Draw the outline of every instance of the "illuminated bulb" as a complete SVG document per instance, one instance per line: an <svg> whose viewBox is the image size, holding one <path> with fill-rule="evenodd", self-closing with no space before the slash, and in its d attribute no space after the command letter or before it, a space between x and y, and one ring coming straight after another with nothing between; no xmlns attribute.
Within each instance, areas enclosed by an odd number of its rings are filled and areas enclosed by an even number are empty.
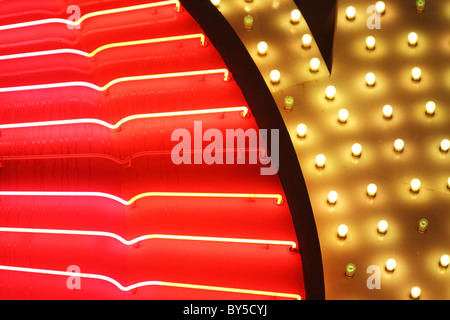
<svg viewBox="0 0 450 320"><path fill-rule="evenodd" d="M272 70L270 74L270 79L273 84L276 84L280 82L281 75L279 71L277 70Z"/></svg>
<svg viewBox="0 0 450 320"><path fill-rule="evenodd" d="M303 138L305 138L307 131L307 126L304 124L299 124L297 127L297 133L298 137Z"/></svg>
<svg viewBox="0 0 450 320"><path fill-rule="evenodd" d="M374 198L376 196L377 190L377 186L374 184L372 183L367 186L367 196L371 198Z"/></svg>
<svg viewBox="0 0 450 320"><path fill-rule="evenodd" d="M450 140L446 139L443 139L440 144L440 151L446 153L449 151L450 145Z"/></svg>
<svg viewBox="0 0 450 320"><path fill-rule="evenodd" d="M450 176L447 181L447 188L450 189Z"/></svg>
<svg viewBox="0 0 450 320"><path fill-rule="evenodd" d="M310 62L310 71L313 72L317 72L319 68L320 64L320 60L317 58L312 58Z"/></svg>
<svg viewBox="0 0 450 320"><path fill-rule="evenodd" d="M348 112L346 109L341 109L340 111L339 109L338 116L338 121L341 123L345 123L347 122L349 113Z"/></svg>
<svg viewBox="0 0 450 320"><path fill-rule="evenodd" d="M284 108L287 110L292 110L294 103L294 98L291 96L286 96L284 99Z"/></svg>
<svg viewBox="0 0 450 320"><path fill-rule="evenodd" d="M427 102L426 105L425 112L427 116L433 116L435 113L436 106L435 102L431 101Z"/></svg>
<svg viewBox="0 0 450 320"><path fill-rule="evenodd" d="M350 278L353 277L356 270L356 266L353 264L351 263L346 266L346 267L345 275Z"/></svg>
<svg viewBox="0 0 450 320"><path fill-rule="evenodd" d="M418 225L418 231L421 233L423 233L427 231L428 225L428 221L425 219L420 219Z"/></svg>
<svg viewBox="0 0 450 320"><path fill-rule="evenodd" d="M253 17L250 15L248 15L244 17L244 26L247 31L250 31L252 29L254 21Z"/></svg>
<svg viewBox="0 0 450 320"><path fill-rule="evenodd" d="M351 150L352 148L352 156L358 158L361 156L362 148L362 147L359 143L355 143L354 145L353 143Z"/></svg>
<svg viewBox="0 0 450 320"><path fill-rule="evenodd" d="M301 16L301 12L297 9L295 9L291 11L291 16L290 20L292 24L296 24L299 23Z"/></svg>
<svg viewBox="0 0 450 320"><path fill-rule="evenodd" d="M404 141L401 139L396 139L394 142L394 151L399 153L403 152L404 148Z"/></svg>
<svg viewBox="0 0 450 320"><path fill-rule="evenodd" d="M316 167L319 168L324 168L326 160L326 157L322 154L318 154L320 155L317 155L315 160L316 164Z"/></svg>
<svg viewBox="0 0 450 320"><path fill-rule="evenodd" d="M411 76L413 81L420 81L421 79L421 77L422 73L420 68L416 67L414 67L411 71Z"/></svg>
<svg viewBox="0 0 450 320"><path fill-rule="evenodd" d="M444 254L440 257L440 261L439 263L441 267L446 268L449 266L450 262L450 256L448 254Z"/></svg>
<svg viewBox="0 0 450 320"><path fill-rule="evenodd" d="M336 191L330 191L328 194L327 202L332 205L336 204L338 197L338 195Z"/></svg>
<svg viewBox="0 0 450 320"><path fill-rule="evenodd" d="M410 183L410 188L411 192L416 193L418 193L420 191L421 181L418 179L412 179Z"/></svg>
<svg viewBox="0 0 450 320"><path fill-rule="evenodd" d="M375 6L376 6L376 12L380 14L380 15L384 15L385 13L385 5L384 1L378 1Z"/></svg>
<svg viewBox="0 0 450 320"><path fill-rule="evenodd" d="M348 231L348 227L344 224L343 224L338 227L338 237L341 239L345 239L347 236Z"/></svg>
<svg viewBox="0 0 450 320"><path fill-rule="evenodd" d="M304 34L302 37L302 47L305 48L310 48L311 46L312 38L310 34Z"/></svg>
<svg viewBox="0 0 450 320"><path fill-rule="evenodd" d="M376 78L375 74L370 72L371 73L367 73L365 77L366 81L366 85L370 87L376 86L375 85Z"/></svg>
<svg viewBox="0 0 450 320"><path fill-rule="evenodd" d="M334 100L336 92L336 90L334 86L328 86L326 89L326 98L329 100Z"/></svg>
<svg viewBox="0 0 450 320"><path fill-rule="evenodd" d="M395 270L397 263L396 265L396 260L391 258L386 261L385 269L390 272L393 272Z"/></svg>
<svg viewBox="0 0 450 320"><path fill-rule="evenodd" d="M218 6L219 5L221 0L211 0L211 2L214 6Z"/></svg>
<svg viewBox="0 0 450 320"><path fill-rule="evenodd" d="M391 119L393 115L393 109L391 105L385 105L383 108L383 117L386 119Z"/></svg>
<svg viewBox="0 0 450 320"><path fill-rule="evenodd" d="M268 48L268 44L266 42L262 41L260 42L259 42L257 46L258 54L262 56L266 55L267 53Z"/></svg>
<svg viewBox="0 0 450 320"><path fill-rule="evenodd" d="M388 225L387 221L383 220L382 220L380 221L379 221L377 229L378 233L383 234L387 233Z"/></svg>
<svg viewBox="0 0 450 320"><path fill-rule="evenodd" d="M418 35L414 32L412 32L408 34L408 42L409 46L413 47L417 46L418 39Z"/></svg>
<svg viewBox="0 0 450 320"><path fill-rule="evenodd" d="M412 299L419 299L421 294L421 290L420 287L416 286L412 287L411 290L410 295Z"/></svg>
<svg viewBox="0 0 450 320"><path fill-rule="evenodd" d="M369 50L373 50L375 49L376 41L374 37L372 36L370 36L366 38L366 49Z"/></svg>
<svg viewBox="0 0 450 320"><path fill-rule="evenodd" d="M356 13L356 9L352 6L348 6L346 10L346 18L349 20L354 20L355 18Z"/></svg>

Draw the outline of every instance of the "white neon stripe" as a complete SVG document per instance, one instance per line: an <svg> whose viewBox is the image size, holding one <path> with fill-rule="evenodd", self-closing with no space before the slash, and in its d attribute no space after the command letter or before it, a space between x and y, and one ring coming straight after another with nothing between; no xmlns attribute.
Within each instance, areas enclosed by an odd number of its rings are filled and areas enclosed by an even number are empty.
<svg viewBox="0 0 450 320"><path fill-rule="evenodd" d="M12 24L8 25L0 26L0 31L41 25L54 23L65 24L69 26L77 26L87 19L99 16L131 11L140 10L155 7L169 5L175 5L178 11L180 11L180 5L179 1L163 1L159 2L151 3L146 4L112 9L94 12L85 15L76 21L71 21L66 19L56 18L52 18L32 21Z"/></svg>
<svg viewBox="0 0 450 320"><path fill-rule="evenodd" d="M72 235L108 237L116 240L127 246L133 245L142 241L156 239L187 241L221 242L228 243L255 244L290 246L293 250L297 247L296 243L292 241L272 240L254 239L236 238L220 237L198 236L155 234L144 235L131 240L127 240L120 236L111 232L95 231L72 230L50 229L26 228L22 228L0 227L0 232L22 233L43 234Z"/></svg>
<svg viewBox="0 0 450 320"><path fill-rule="evenodd" d="M138 114L126 117L122 119L115 124L108 123L102 120L89 118L83 119L56 120L52 121L46 121L22 123L6 124L0 125L0 130L7 129L33 127L55 126L60 125L85 124L97 124L108 128L112 130L116 130L123 124L133 120L166 117L209 114L233 112L241 111L245 117L248 113L248 108L244 106L240 106L238 107L220 108L212 109L194 110L182 111L164 112L160 113Z"/></svg>
<svg viewBox="0 0 450 320"><path fill-rule="evenodd" d="M221 74L222 72L224 75L224 79L226 82L229 78L229 71L223 68L222 69L218 69L182 72L170 73L149 75L137 76L124 77L112 80L109 83L102 87L96 85L88 82L81 81L67 82L47 84L43 84L23 86L0 88L0 93L32 90L47 89L70 87L76 87L78 86L90 88L99 91L106 91L112 86L119 83L126 82L136 81L151 80L167 78L181 77L203 75Z"/></svg>
<svg viewBox="0 0 450 320"><path fill-rule="evenodd" d="M138 200L143 198L150 197L194 197L202 198L200 197L211 198L236 198L259 199L272 199L276 200L277 204L282 204L283 200L282 196L278 194L259 194L237 193L192 193L186 192L148 192L137 195L128 201L116 196L110 194L99 192L64 192L42 191L0 191L0 196L48 196L71 197L100 197L110 199L127 206L131 205Z"/></svg>
<svg viewBox="0 0 450 320"><path fill-rule="evenodd" d="M128 286L124 286L114 279L107 276L96 274L76 272L61 271L45 269L31 268L0 265L0 270L18 272L63 276L68 277L77 277L82 278L102 280L110 283L117 287L120 290L126 292L140 287L151 286L162 286L210 291L225 292L245 294L267 296L286 298L301 300L301 296L297 294L283 293L267 291L235 288L214 286L192 284L171 282L159 281L145 281L134 284Z"/></svg>

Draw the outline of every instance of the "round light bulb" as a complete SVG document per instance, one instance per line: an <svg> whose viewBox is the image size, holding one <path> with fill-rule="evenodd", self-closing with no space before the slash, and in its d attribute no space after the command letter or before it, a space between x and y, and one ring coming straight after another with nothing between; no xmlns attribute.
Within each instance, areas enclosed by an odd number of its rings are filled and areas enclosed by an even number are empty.
<svg viewBox="0 0 450 320"><path fill-rule="evenodd" d="M244 28L248 31L250 31L252 29L254 21L253 17L250 15L246 15L244 18Z"/></svg>
<svg viewBox="0 0 450 320"><path fill-rule="evenodd" d="M426 104L426 108L425 108L426 110L425 111L426 115L431 116L433 116L435 114L436 106L435 102L431 101L428 101Z"/></svg>
<svg viewBox="0 0 450 320"><path fill-rule="evenodd" d="M268 48L268 44L266 42L262 41L260 42L259 42L257 46L258 54L262 56L266 55L267 53Z"/></svg>
<svg viewBox="0 0 450 320"><path fill-rule="evenodd" d="M299 124L297 127L297 133L298 137L303 138L305 138L307 131L307 126L304 124Z"/></svg>
<svg viewBox="0 0 450 320"><path fill-rule="evenodd" d="M286 96L284 99L284 108L287 110L291 110L293 108L294 104L294 98L291 96Z"/></svg>
<svg viewBox="0 0 450 320"><path fill-rule="evenodd" d="M349 114L347 110L345 109L341 109L340 111L339 109L338 116L338 121L341 123L346 123L348 119Z"/></svg>
<svg viewBox="0 0 450 320"><path fill-rule="evenodd" d="M447 187L450 191L450 176L447 181Z"/></svg>
<svg viewBox="0 0 450 320"><path fill-rule="evenodd" d="M280 82L281 75L279 71L277 70L272 70L270 74L270 79L273 84L276 84Z"/></svg>
<svg viewBox="0 0 450 320"><path fill-rule="evenodd" d="M371 198L374 198L376 196L377 190L377 186L374 184L372 183L367 186L367 196Z"/></svg>
<svg viewBox="0 0 450 320"><path fill-rule="evenodd" d="M416 193L418 193L420 190L421 182L420 180L415 178L416 179L412 179L410 183L410 188L411 192Z"/></svg>
<svg viewBox="0 0 450 320"><path fill-rule="evenodd" d="M291 16L290 21L292 24L295 24L299 23L301 16L301 14L300 10L296 9L295 9L291 11L291 15L289 16Z"/></svg>
<svg viewBox="0 0 450 320"><path fill-rule="evenodd" d="M326 89L326 98L329 100L334 100L336 92L336 88L333 86L328 86Z"/></svg>
<svg viewBox="0 0 450 320"><path fill-rule="evenodd" d="M421 294L421 290L420 287L416 286L415 286L411 288L410 295L412 299L419 299Z"/></svg>
<svg viewBox="0 0 450 320"><path fill-rule="evenodd" d="M214 6L218 6L219 5L221 0L211 0L211 2Z"/></svg>
<svg viewBox="0 0 450 320"><path fill-rule="evenodd" d="M352 6L348 6L346 9L346 18L349 20L354 20L356 15L356 9Z"/></svg>
<svg viewBox="0 0 450 320"><path fill-rule="evenodd" d="M386 119L391 119L393 115L393 109L391 105L385 105L383 108L383 117Z"/></svg>
<svg viewBox="0 0 450 320"><path fill-rule="evenodd" d="M420 68L418 67L414 67L411 71L411 76L413 81L420 81L422 77L422 72Z"/></svg>
<svg viewBox="0 0 450 320"><path fill-rule="evenodd" d="M375 74L370 72L371 73L367 73L365 77L366 81L366 85L370 87L371 87L375 86L376 78Z"/></svg>
<svg viewBox="0 0 450 320"><path fill-rule="evenodd" d="M325 166L326 161L326 157L322 154L318 154L320 155L317 155L315 161L317 169L318 168L324 168Z"/></svg>
<svg viewBox="0 0 450 320"><path fill-rule="evenodd" d="M387 271L392 272L395 270L397 264L395 259L389 258L386 262L385 268Z"/></svg>
<svg viewBox="0 0 450 320"><path fill-rule="evenodd" d="M320 64L320 60L317 58L312 58L310 62L310 71L313 72L318 72Z"/></svg>
<svg viewBox="0 0 450 320"><path fill-rule="evenodd" d="M417 46L418 40L418 35L414 32L412 32L408 34L408 42L409 46L413 47Z"/></svg>
<svg viewBox="0 0 450 320"><path fill-rule="evenodd" d="M427 220L425 219L420 219L418 223L418 230L421 234L422 233L426 232L429 224Z"/></svg>
<svg viewBox="0 0 450 320"><path fill-rule="evenodd" d="M347 237L348 229L348 228L345 224L341 224L338 228L338 236L339 238L344 239Z"/></svg>
<svg viewBox="0 0 450 320"><path fill-rule="evenodd" d="M447 254L443 254L440 258L440 260L439 265L444 268L447 268L449 266L450 262L450 256Z"/></svg>
<svg viewBox="0 0 450 320"><path fill-rule="evenodd" d="M311 47L312 37L310 34L304 34L302 37L302 47L305 48L309 48Z"/></svg>
<svg viewBox="0 0 450 320"><path fill-rule="evenodd" d="M358 158L361 156L362 150L362 146L358 143L354 143L356 144L353 144L351 149L352 151L352 156Z"/></svg>
<svg viewBox="0 0 450 320"><path fill-rule="evenodd" d="M351 278L352 277L353 277L356 270L356 266L354 264L350 263L346 266L345 274L346 276Z"/></svg>
<svg viewBox="0 0 450 320"><path fill-rule="evenodd" d="M376 12L380 14L380 15L384 15L385 13L386 6L385 5L384 1L378 1L375 6L376 6Z"/></svg>
<svg viewBox="0 0 450 320"><path fill-rule="evenodd" d="M394 151L399 153L403 152L404 148L404 141L401 139L396 139L394 142Z"/></svg>
<svg viewBox="0 0 450 320"><path fill-rule="evenodd" d="M368 36L366 39L366 49L369 50L373 50L375 49L376 41L374 37L372 36Z"/></svg>
<svg viewBox="0 0 450 320"><path fill-rule="evenodd" d="M332 205L336 204L338 197L338 195L336 191L330 191L328 194L327 202Z"/></svg>
<svg viewBox="0 0 450 320"><path fill-rule="evenodd" d="M378 222L377 231L377 232L381 234L385 234L386 233L388 228L388 224L387 221L383 220L382 220Z"/></svg>
<svg viewBox="0 0 450 320"><path fill-rule="evenodd" d="M443 139L440 144L440 151L446 153L449 151L450 147L450 140L446 139Z"/></svg>

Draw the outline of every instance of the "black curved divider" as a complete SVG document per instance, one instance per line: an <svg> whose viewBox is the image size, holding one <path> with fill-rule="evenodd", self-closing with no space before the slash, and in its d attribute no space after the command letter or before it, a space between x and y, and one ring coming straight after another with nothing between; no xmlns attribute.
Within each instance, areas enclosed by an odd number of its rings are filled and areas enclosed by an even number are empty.
<svg viewBox="0 0 450 320"><path fill-rule="evenodd" d="M203 29L206 35L220 54L231 72L233 78L239 86L260 129L278 129L280 142L279 169L278 174L282 184L292 216L302 261L306 295L305 299L316 300L325 300L325 295L322 260L317 230L307 189L295 150L284 122L272 95L261 74L247 50L229 23L209 0L180 0L182 5Z"/></svg>

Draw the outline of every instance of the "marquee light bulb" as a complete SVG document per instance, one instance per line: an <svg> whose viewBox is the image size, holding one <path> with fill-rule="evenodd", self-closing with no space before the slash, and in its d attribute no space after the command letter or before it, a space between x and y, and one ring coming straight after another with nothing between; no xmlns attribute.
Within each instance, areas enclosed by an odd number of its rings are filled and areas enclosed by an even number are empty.
<svg viewBox="0 0 450 320"><path fill-rule="evenodd" d="M366 39L366 49L370 51L375 49L376 43L376 41L374 37L372 36L368 36Z"/></svg>
<svg viewBox="0 0 450 320"><path fill-rule="evenodd" d="M345 275L350 278L353 277L356 270L356 266L354 264L350 263L346 266Z"/></svg>
<svg viewBox="0 0 450 320"><path fill-rule="evenodd" d="M318 72L320 65L320 60L317 58L312 58L310 62L310 71L314 73L317 72Z"/></svg>
<svg viewBox="0 0 450 320"><path fill-rule="evenodd" d="M354 145L353 143L351 150L352 148L352 156L358 158L361 156L362 151L362 147L359 143L355 143Z"/></svg>
<svg viewBox="0 0 450 320"><path fill-rule="evenodd" d="M436 103L433 101L428 101L426 104L425 112L427 116L433 116L435 113L436 107Z"/></svg>
<svg viewBox="0 0 450 320"><path fill-rule="evenodd" d="M416 47L418 42L418 35L414 32L412 32L408 34L408 42L409 46L414 47Z"/></svg>
<svg viewBox="0 0 450 320"><path fill-rule="evenodd" d="M335 99L336 89L335 87L330 85L326 89L326 98L329 100L333 100Z"/></svg>
<svg viewBox="0 0 450 320"><path fill-rule="evenodd" d="M337 201L338 197L338 195L336 191L330 191L328 194L327 202L331 205L335 205Z"/></svg>
<svg viewBox="0 0 450 320"><path fill-rule="evenodd" d="M290 15L291 19L290 17L290 22L293 24L298 24L300 20L301 16L301 14L300 10L296 9L295 9L293 10L292 10Z"/></svg>
<svg viewBox="0 0 450 320"><path fill-rule="evenodd" d="M411 288L410 294L411 298L415 300L420 298L421 292L421 288L417 286L415 286Z"/></svg>
<svg viewBox="0 0 450 320"><path fill-rule="evenodd" d="M299 124L297 127L297 133L298 137L303 138L307 137L306 136L307 130L307 126L304 124Z"/></svg>
<svg viewBox="0 0 450 320"><path fill-rule="evenodd" d="M347 236L348 232L348 228L345 224L341 224L338 228L338 237L341 239L345 239Z"/></svg>
<svg viewBox="0 0 450 320"><path fill-rule="evenodd" d="M404 141L401 139L396 139L394 142L394 151L399 153L403 152L404 148Z"/></svg>
<svg viewBox="0 0 450 320"><path fill-rule="evenodd" d="M260 42L259 42L257 46L258 54L262 56L266 55L267 53L268 48L268 44L266 42L262 41Z"/></svg>
<svg viewBox="0 0 450 320"><path fill-rule="evenodd" d="M371 73L367 73L365 77L366 83L367 86L370 87L374 87L376 82L376 77L374 73L370 72Z"/></svg>
<svg viewBox="0 0 450 320"><path fill-rule="evenodd" d="M441 267L446 268L449 266L450 262L450 256L447 254L443 254L440 258L439 264Z"/></svg>
<svg viewBox="0 0 450 320"><path fill-rule="evenodd" d="M391 105L385 105L383 108L383 117L386 119L391 119L393 115L393 109Z"/></svg>
<svg viewBox="0 0 450 320"><path fill-rule="evenodd" d="M302 37L302 47L305 48L309 48L311 47L312 37L310 34L304 34Z"/></svg>
<svg viewBox="0 0 450 320"><path fill-rule="evenodd" d="M348 120L349 113L348 112L346 109L341 109L340 111L339 109L338 116L338 121L341 123L346 123Z"/></svg>
<svg viewBox="0 0 450 320"><path fill-rule="evenodd" d="M450 140L446 139L443 139L440 144L440 151L446 153L449 151L450 147Z"/></svg>
<svg viewBox="0 0 450 320"><path fill-rule="evenodd" d="M294 105L294 98L291 96L286 96L284 99L284 108L287 110L292 110L292 109Z"/></svg>
<svg viewBox="0 0 450 320"><path fill-rule="evenodd" d="M412 179L410 183L410 191L413 193L418 193L420 191L421 181L419 179L415 178L416 179Z"/></svg>
<svg viewBox="0 0 450 320"><path fill-rule="evenodd" d="M221 0L211 0L211 2L215 7L216 5L216 7L220 4Z"/></svg>
<svg viewBox="0 0 450 320"><path fill-rule="evenodd" d="M395 269L397 265L396 260L392 258L391 258L386 261L385 269L389 272L393 272Z"/></svg>
<svg viewBox="0 0 450 320"><path fill-rule="evenodd" d="M356 15L356 9L352 6L348 6L346 9L346 16L347 20L354 20Z"/></svg>
<svg viewBox="0 0 450 320"><path fill-rule="evenodd" d="M447 181L447 187L450 191L450 176Z"/></svg>
<svg viewBox="0 0 450 320"><path fill-rule="evenodd" d="M420 219L418 223L418 230L421 234L422 233L426 232L429 224L427 220L425 219Z"/></svg>
<svg viewBox="0 0 450 320"><path fill-rule="evenodd" d="M374 184L372 183L367 186L367 196L371 198L374 198L376 196L377 190L377 186Z"/></svg>
<svg viewBox="0 0 450 320"><path fill-rule="evenodd" d="M275 69L276 70L272 70L270 74L270 79L273 84L278 84L280 81L281 75L279 71Z"/></svg>
<svg viewBox="0 0 450 320"><path fill-rule="evenodd" d="M419 67L415 67L411 70L411 74L412 80L417 82L421 80L422 76L422 72L420 68Z"/></svg>
<svg viewBox="0 0 450 320"><path fill-rule="evenodd" d="M248 31L252 30L254 22L254 18L250 15L246 15L244 18L244 28Z"/></svg>
<svg viewBox="0 0 450 320"><path fill-rule="evenodd" d="M377 232L381 234L385 234L387 232L388 226L388 222L384 220L382 220L378 222L377 231Z"/></svg>
<svg viewBox="0 0 450 320"><path fill-rule="evenodd" d="M326 157L322 154L318 154L320 155L317 155L315 160L316 164L316 167L319 168L324 168L325 166L326 161Z"/></svg>
<svg viewBox="0 0 450 320"><path fill-rule="evenodd" d="M384 1L378 1L375 6L376 6L376 12L380 14L380 15L384 15L385 13L386 6L385 5Z"/></svg>

